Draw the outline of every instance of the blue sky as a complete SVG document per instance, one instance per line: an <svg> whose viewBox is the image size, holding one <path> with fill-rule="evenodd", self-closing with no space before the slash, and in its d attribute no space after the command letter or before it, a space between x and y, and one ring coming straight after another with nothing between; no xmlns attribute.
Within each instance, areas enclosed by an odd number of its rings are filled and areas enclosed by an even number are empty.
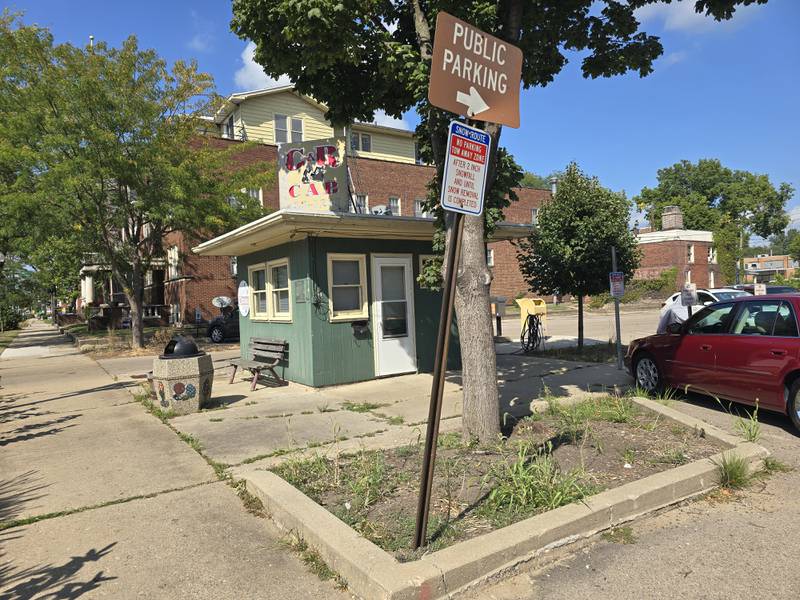
<svg viewBox="0 0 800 600"><path fill-rule="evenodd" d="M633 74L609 79L585 80L580 76L580 56L573 56L570 63L550 86L523 91L521 128L504 130L503 141L524 168L542 174L563 168L569 161L576 160L585 172L598 176L606 186L635 195L644 186L656 185L656 171L681 159L718 158L729 167L768 174L775 185L784 180L800 189L800 35L800 3L796 0L772 0L766 5L741 8L732 21L721 23L694 14L690 3L685 1L648 7L640 16L645 32L661 36L666 53L656 64L654 73L643 79ZM136 34L142 46L154 48L168 60L196 58L201 68L213 75L220 93L263 87L268 80L253 60L247 44L229 31L230 2L219 0L172 1L16 0L7 5L25 12L25 20L49 27L59 42L86 43L90 34L116 45L130 34ZM792 219L800 225L800 190L790 204ZM414 126L414 115L406 115L405 124ZM377 120L392 124L392 120L380 114Z"/></svg>

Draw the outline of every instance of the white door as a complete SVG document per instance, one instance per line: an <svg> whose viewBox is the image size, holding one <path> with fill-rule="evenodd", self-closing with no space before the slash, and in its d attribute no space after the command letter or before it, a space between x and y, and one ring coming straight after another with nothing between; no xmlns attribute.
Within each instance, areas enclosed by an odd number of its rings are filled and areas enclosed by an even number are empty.
<svg viewBox="0 0 800 600"><path fill-rule="evenodd" d="M378 256L373 255L372 265L374 332L376 375L381 376L412 372L417 371L416 362L413 292L412 255Z"/></svg>

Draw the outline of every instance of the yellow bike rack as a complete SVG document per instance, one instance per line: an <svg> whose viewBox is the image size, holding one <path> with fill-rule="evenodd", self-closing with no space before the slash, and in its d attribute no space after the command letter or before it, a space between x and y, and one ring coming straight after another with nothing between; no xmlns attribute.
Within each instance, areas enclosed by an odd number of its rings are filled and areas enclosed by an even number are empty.
<svg viewBox="0 0 800 600"><path fill-rule="evenodd" d="M547 306L545 301L540 298L520 298L515 300L520 309L520 332L525 325L525 321L528 315L529 314L540 315L541 317L543 333L546 333L547 327Z"/></svg>

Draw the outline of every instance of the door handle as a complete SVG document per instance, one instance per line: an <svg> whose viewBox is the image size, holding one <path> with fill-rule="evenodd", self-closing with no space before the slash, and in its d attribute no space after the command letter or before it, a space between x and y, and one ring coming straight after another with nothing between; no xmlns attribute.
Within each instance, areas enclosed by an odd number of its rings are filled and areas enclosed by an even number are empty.
<svg viewBox="0 0 800 600"><path fill-rule="evenodd" d="M699 347L703 351L708 351L712 349L712 346L707 344L703 344Z"/></svg>
<svg viewBox="0 0 800 600"><path fill-rule="evenodd" d="M769 351L772 353L770 354L777 356L784 356L788 355L786 350L778 349L773 349Z"/></svg>

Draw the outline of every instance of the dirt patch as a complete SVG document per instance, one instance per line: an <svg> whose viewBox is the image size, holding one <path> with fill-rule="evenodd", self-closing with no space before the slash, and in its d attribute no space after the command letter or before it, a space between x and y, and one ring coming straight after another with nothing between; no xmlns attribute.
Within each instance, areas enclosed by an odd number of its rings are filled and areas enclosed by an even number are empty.
<svg viewBox="0 0 800 600"><path fill-rule="evenodd" d="M702 434L642 409L625 397L593 398L566 408L552 402L548 411L519 420L508 437L487 446L463 443L459 433L443 434L439 439L428 532L430 541L427 551L436 550L623 484L720 452L722 446ZM367 538L403 561L417 559L420 553L411 551L423 447L421 442L385 451L363 451L353 455L291 460L274 471Z"/></svg>

